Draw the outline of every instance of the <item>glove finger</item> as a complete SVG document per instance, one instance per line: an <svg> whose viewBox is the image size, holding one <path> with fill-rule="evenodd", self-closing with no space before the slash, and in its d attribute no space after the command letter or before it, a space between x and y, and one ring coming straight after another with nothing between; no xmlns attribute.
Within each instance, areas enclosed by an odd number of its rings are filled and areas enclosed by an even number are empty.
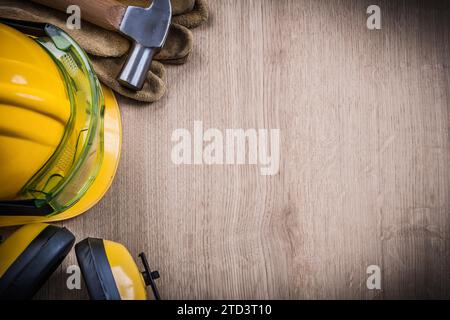
<svg viewBox="0 0 450 320"><path fill-rule="evenodd" d="M101 57L120 57L126 54L130 47L129 41L118 33L106 30L84 21L82 23L82 28L78 30L69 30L66 26L66 15L55 10L23 0L13 1L0 0L0 17L9 18L39 22L47 22L55 25L63 29L75 39L89 54ZM193 37L191 32L186 28L180 25L173 24L170 28L166 43L161 52L154 58L168 64L181 64L185 62L192 51L193 43Z"/></svg>
<svg viewBox="0 0 450 320"><path fill-rule="evenodd" d="M128 40L115 32L106 30L84 21L82 21L82 28L77 30L69 30L66 25L67 15L56 10L28 1L21 0L11 1L0 0L0 17L5 18L51 23L62 29L75 39L79 45L85 49L88 53L99 56L118 57L126 54L130 46Z"/></svg>
<svg viewBox="0 0 450 320"><path fill-rule="evenodd" d="M179 24L191 29L197 27L206 21L208 18L209 13L207 0L171 0L172 10L172 22ZM119 0L122 4L128 5L146 7L150 4L148 0Z"/></svg>
<svg viewBox="0 0 450 320"><path fill-rule="evenodd" d="M179 15L193 10L195 2L195 0L171 0L172 12L173 15ZM148 7L150 1L146 0L118 0L122 3L128 6L135 6Z"/></svg>
<svg viewBox="0 0 450 320"><path fill-rule="evenodd" d="M143 89L139 91L133 91L122 86L118 82L116 78L119 73L124 62L124 59L118 58L108 58L91 56L91 61L94 68L100 81L114 91L126 97L136 100L146 102L154 102L160 99L166 93L166 71L163 65L157 61L153 61L150 70L147 75L147 79L145 81Z"/></svg>
<svg viewBox="0 0 450 320"><path fill-rule="evenodd" d="M185 27L177 24L172 24L170 27L169 32L164 46L159 53L155 55L155 59L165 64L182 64L186 62L193 49L193 36L191 31Z"/></svg>
<svg viewBox="0 0 450 320"><path fill-rule="evenodd" d="M172 14L175 15L180 15L189 12L193 10L195 5L195 0L171 0L172 8Z"/></svg>
<svg viewBox="0 0 450 320"><path fill-rule="evenodd" d="M196 28L208 20L209 14L209 9L207 0L196 0L192 11L179 15L174 15L172 18L172 22L178 24L182 25L190 29Z"/></svg>

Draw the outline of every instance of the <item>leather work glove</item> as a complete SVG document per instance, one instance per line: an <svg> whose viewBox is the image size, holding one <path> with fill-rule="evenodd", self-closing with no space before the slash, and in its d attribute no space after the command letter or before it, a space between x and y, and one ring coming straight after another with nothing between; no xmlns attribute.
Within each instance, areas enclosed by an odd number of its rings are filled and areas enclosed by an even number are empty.
<svg viewBox="0 0 450 320"><path fill-rule="evenodd" d="M159 100L166 93L166 71L163 64L184 64L187 60L192 51L193 43L193 36L189 28L194 28L200 25L208 19L208 9L207 0L171 0L173 17L165 45L155 56L150 69L147 75L147 79L142 90L135 92L120 85L116 80L130 48L130 41L117 32L104 29L82 20L80 30L71 30L66 27L67 14L55 10L32 2L28 0L0 0L0 17L21 20L51 23L62 29L72 36L78 43L90 56L91 62L98 77L101 82L116 92L122 95L138 101L151 102ZM127 5L148 6L150 1L142 0L117 0ZM83 12L80 16L83 20Z"/></svg>

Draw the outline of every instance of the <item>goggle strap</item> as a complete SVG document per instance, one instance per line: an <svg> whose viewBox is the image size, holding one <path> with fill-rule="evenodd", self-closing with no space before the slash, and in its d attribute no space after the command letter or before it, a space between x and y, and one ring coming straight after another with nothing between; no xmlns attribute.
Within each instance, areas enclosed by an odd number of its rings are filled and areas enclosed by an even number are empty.
<svg viewBox="0 0 450 320"><path fill-rule="evenodd" d="M29 200L14 200L0 201L0 216L45 216L50 214L54 212L54 210L49 204L45 204L41 206L37 207L34 199Z"/></svg>
<svg viewBox="0 0 450 320"><path fill-rule="evenodd" d="M28 21L9 19L4 18L0 18L0 23L2 23L19 30L24 33L37 37L45 36L46 34L45 29L48 24Z"/></svg>

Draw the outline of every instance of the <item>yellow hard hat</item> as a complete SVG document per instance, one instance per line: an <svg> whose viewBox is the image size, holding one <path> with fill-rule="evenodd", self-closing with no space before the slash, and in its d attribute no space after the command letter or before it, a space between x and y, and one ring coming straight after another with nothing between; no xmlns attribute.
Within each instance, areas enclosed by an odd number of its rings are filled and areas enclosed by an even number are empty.
<svg viewBox="0 0 450 320"><path fill-rule="evenodd" d="M0 227L35 222L46 222L67 219L83 213L100 200L110 186L118 165L121 143L121 128L120 113L113 92L100 85L85 53L66 33L53 25L0 19Z"/></svg>

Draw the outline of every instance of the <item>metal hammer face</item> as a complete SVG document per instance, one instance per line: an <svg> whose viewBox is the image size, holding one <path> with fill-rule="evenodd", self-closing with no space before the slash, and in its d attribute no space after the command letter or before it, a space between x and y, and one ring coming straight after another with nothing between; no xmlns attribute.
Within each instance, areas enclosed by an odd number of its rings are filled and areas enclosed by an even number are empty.
<svg viewBox="0 0 450 320"><path fill-rule="evenodd" d="M170 0L153 0L153 3L147 8L131 6L127 8L120 24L119 31L133 41L132 47L125 63L117 79L120 84L133 90L141 90L143 86L154 55L161 49L165 42L171 21L172 12Z"/></svg>

